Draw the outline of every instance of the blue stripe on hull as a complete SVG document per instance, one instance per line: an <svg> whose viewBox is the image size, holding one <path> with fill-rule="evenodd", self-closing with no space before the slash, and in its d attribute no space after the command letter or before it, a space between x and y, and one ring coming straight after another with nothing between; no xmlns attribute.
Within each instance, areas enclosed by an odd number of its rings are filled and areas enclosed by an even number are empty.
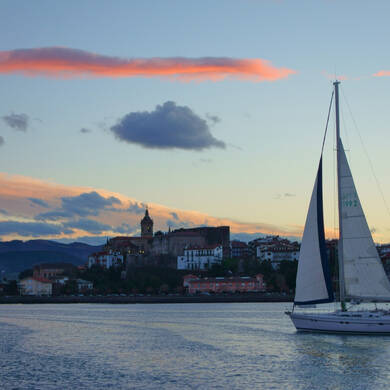
<svg viewBox="0 0 390 390"><path fill-rule="evenodd" d="M386 332L375 332L377 331L371 332L350 331L323 330L319 329L301 328L297 328L296 327L297 331L304 332L316 333L337 334L342 334L367 335L374 336L376 335L381 336L386 335L390 336L390 331Z"/></svg>

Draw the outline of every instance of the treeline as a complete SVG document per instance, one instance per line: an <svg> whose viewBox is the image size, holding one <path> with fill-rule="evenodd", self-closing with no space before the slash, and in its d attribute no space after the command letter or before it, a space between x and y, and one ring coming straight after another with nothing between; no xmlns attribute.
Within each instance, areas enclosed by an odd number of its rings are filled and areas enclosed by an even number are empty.
<svg viewBox="0 0 390 390"><path fill-rule="evenodd" d="M84 294L104 295L115 294L155 294L184 293L183 276L190 273L203 277L255 276L260 273L264 276L268 291L290 293L294 291L297 268L297 261L282 261L275 270L269 261L260 262L256 259L230 259L223 260L220 264L214 264L208 271L184 271L162 266L129 267L126 272L125 267L105 269L96 265L84 270L78 270L76 275L72 275L69 281L62 285L55 285L53 289L53 295L74 295L79 294L76 279L83 279L93 283L93 291L83 291ZM7 287L2 295L17 295L16 282ZM20 278L32 275L32 270L26 270L19 274Z"/></svg>

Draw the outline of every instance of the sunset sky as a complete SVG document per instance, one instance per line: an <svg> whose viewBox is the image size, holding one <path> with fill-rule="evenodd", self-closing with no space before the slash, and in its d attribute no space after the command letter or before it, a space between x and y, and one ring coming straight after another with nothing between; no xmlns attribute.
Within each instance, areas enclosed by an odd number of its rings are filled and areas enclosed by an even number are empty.
<svg viewBox="0 0 390 390"><path fill-rule="evenodd" d="M389 179L390 145L390 55L386 42L390 34L389 1L283 0L245 0L185 1L181 0L103 1L96 0L40 1L3 0L1 5L0 48L0 239L64 239L100 243L108 236L139 234L139 222L147 204L157 231L180 227L230 225L232 233L248 233L241 238L254 237L259 233L301 237L317 167L334 77L341 80L341 123L343 139L368 222L376 242L390 242L390 183ZM326 228L329 238L337 227L334 200L334 121L332 116L324 157Z"/></svg>

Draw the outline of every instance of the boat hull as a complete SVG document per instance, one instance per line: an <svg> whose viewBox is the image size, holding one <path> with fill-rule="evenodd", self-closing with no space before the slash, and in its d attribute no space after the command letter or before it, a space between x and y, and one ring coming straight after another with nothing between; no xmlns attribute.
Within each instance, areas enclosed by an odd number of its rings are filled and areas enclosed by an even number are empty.
<svg viewBox="0 0 390 390"><path fill-rule="evenodd" d="M330 333L355 334L386 334L390 335L390 315L387 313L365 312L350 313L336 312L327 314L305 313L294 313L287 313L290 317L294 325L298 331Z"/></svg>

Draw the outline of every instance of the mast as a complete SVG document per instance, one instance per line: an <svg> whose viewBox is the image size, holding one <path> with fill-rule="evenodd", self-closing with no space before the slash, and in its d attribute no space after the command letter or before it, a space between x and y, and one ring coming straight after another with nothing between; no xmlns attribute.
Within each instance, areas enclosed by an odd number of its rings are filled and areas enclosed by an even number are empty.
<svg viewBox="0 0 390 390"><path fill-rule="evenodd" d="M342 238L343 236L341 214L341 204L342 200L341 197L340 184L341 180L340 169L340 152L342 147L341 144L340 132L339 109L339 86L340 82L336 80L333 84L335 91L335 102L336 124L336 134L337 166L337 182L338 204L339 228L338 253L339 275L339 284L340 296L341 310L346 312L345 297L345 282L344 273L343 250L343 242Z"/></svg>

